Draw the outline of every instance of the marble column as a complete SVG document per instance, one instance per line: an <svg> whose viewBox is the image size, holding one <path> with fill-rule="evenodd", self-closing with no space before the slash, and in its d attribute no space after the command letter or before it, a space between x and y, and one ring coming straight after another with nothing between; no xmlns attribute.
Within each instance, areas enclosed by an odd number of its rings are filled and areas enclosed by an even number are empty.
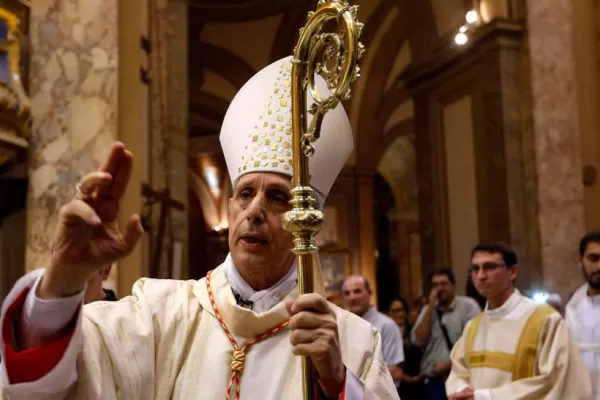
<svg viewBox="0 0 600 400"><path fill-rule="evenodd" d="M171 189L172 197L184 205L184 211L174 210L172 215L173 221L173 239L175 243L175 263L174 267L173 278L186 279L188 274L188 149L188 141L189 135L188 126L188 6L186 2L170 0L167 7L167 16L170 26L168 40L167 57L168 79L168 128L171 163Z"/></svg>
<svg viewBox="0 0 600 400"><path fill-rule="evenodd" d="M149 90L150 94L148 150L151 158L148 164L148 182L151 188L157 191L161 191L170 186L171 160L168 141L168 66L167 57L169 22L167 18L167 10L168 0L148 0L149 16L148 36L151 44L151 51L149 55ZM163 234L163 243L159 262L158 271L153 271L155 254L157 255L158 235L161 213L161 202L155 202L151 209L149 233L147 235L149 256L147 270L148 276L167 278L170 250L168 238L171 234L172 224L168 224Z"/></svg>
<svg viewBox="0 0 600 400"><path fill-rule="evenodd" d="M168 189L170 198L184 205L184 211L173 208L168 209L167 223L163 234L160 264L156 273L163 278L186 278L188 270L187 266L188 216L187 210L188 196L188 82L187 39L188 35L187 22L187 3L165 0L150 0L152 15L150 26L152 48L151 59L151 81L150 85L151 103L150 151L152 155L152 162L149 166L149 184L156 191L163 192ZM157 234L161 215L161 203L156 203L152 209L150 240L151 254L155 254L158 238ZM170 264L174 270L169 271Z"/></svg>
<svg viewBox="0 0 600 400"><path fill-rule="evenodd" d="M117 137L117 71L118 61L117 0L49 0L31 2L31 53L30 92L33 120L29 171L30 181L27 215L27 243L26 266L27 270L46 266L59 208L73 197L76 184L83 175L97 168L105 158L111 145Z"/></svg>
<svg viewBox="0 0 600 400"><path fill-rule="evenodd" d="M577 265L578 242L585 229L584 216L584 194L581 173L582 169L580 135L578 117L575 62L573 52L573 0L529 0L527 15L533 108L534 135L541 247L541 260L544 287L546 291L559 292L565 299L581 282L581 273Z"/></svg>

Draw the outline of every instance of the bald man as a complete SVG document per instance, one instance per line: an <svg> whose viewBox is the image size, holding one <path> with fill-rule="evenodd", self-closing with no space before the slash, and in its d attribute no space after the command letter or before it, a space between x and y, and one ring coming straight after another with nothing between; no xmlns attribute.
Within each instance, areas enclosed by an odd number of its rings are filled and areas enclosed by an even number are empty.
<svg viewBox="0 0 600 400"><path fill-rule="evenodd" d="M386 364L398 389L403 376L403 372L402 365L404 361L404 356L402 335L399 327L391 318L377 310L371 303L371 298L372 292L368 280L361 276L349 276L344 282L343 290L344 300L348 311L354 313L373 325L380 332L382 343L382 350L385 364Z"/></svg>

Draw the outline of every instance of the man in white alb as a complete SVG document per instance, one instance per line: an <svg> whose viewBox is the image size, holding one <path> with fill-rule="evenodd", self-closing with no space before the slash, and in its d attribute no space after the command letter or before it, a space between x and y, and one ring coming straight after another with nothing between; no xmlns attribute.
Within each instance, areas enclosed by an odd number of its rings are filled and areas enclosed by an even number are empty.
<svg viewBox="0 0 600 400"><path fill-rule="evenodd" d="M593 395L593 399L600 399L600 231L586 233L581 239L579 248L580 256L580 264L586 283L576 291L566 306L565 319L578 345L583 362L585 363L590 374Z"/></svg>
<svg viewBox="0 0 600 400"><path fill-rule="evenodd" d="M125 399L302 399L300 355L309 356L317 375L316 395L321 399L398 399L395 387L381 356L381 337L369 324L327 302L317 269L315 285L319 293L297 296L297 280L291 235L282 229L281 217L289 208L292 171L290 89L291 57L272 63L254 76L238 93L229 108L223 124L220 138L234 190L229 203L229 255L224 263L199 281L181 281L140 279L133 288L133 295L116 302L96 302L81 308L85 283L97 270L127 255L142 235L139 217L133 216L122 234L115 223L119 202L128 183L133 157L120 143L114 146L105 166L81 179L78 196L61 210L50 267L26 275L15 286L2 307L2 361L0 376L2 393L12 399L54 399L58 398ZM349 122L341 104L324 118L321 140L315 144L316 152L310 160L311 183L321 205L354 145ZM325 80L318 78L319 90L327 95Z"/></svg>
<svg viewBox="0 0 600 400"><path fill-rule="evenodd" d="M450 400L509 400L589 400L591 388L587 374L580 360L576 345L559 313L547 304L537 304L532 300L520 294L513 284L518 274L517 257L513 249L503 243L481 243L472 250L470 273L476 288L487 300L486 310L467 323L463 334L451 351L452 370L446 382L446 390Z"/></svg>

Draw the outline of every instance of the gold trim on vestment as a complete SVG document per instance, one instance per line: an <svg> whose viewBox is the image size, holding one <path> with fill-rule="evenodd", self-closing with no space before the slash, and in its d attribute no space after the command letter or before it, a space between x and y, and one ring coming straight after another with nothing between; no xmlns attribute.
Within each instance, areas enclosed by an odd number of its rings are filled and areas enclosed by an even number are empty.
<svg viewBox="0 0 600 400"><path fill-rule="evenodd" d="M478 329L482 318L484 314L480 312L480 314L473 318L467 332L467 336L465 346L465 361L468 368L472 367L471 366L469 361L472 351Z"/></svg>
<svg viewBox="0 0 600 400"><path fill-rule="evenodd" d="M484 314L480 314L472 320L467 333L465 348L465 363L469 369L486 367L508 372L512 372L512 381L515 381L532 377L536 375L536 364L540 335L547 318L556 311L551 307L547 305L539 305L531 314L528 318L522 330L516 349L515 356L509 353L480 351L473 352L473 348L476 337L482 318Z"/></svg>
<svg viewBox="0 0 600 400"><path fill-rule="evenodd" d="M526 324L522 332L516 351L515 368L513 372L513 381L533 377L536 373L536 364L540 335L546 320L550 315L556 312L551 306L545 304L537 307L528 319Z"/></svg>
<svg viewBox="0 0 600 400"><path fill-rule="evenodd" d="M515 356L512 354L501 352L477 351L479 352L472 352L469 357L469 362L470 368L492 368L508 372L512 372L514 367L515 360Z"/></svg>

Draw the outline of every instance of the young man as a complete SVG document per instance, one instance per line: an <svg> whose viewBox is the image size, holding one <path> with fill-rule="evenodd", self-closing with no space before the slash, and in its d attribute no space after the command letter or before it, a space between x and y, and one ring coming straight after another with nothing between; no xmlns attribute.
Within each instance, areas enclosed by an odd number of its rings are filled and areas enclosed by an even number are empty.
<svg viewBox="0 0 600 400"><path fill-rule="evenodd" d="M580 259L580 267L585 278L586 283L576 291L567 305L565 318L573 336L577 340L581 356L589 371L594 400L600 397L600 392L600 231L587 233L581 238L579 247Z"/></svg>
<svg viewBox="0 0 600 400"><path fill-rule="evenodd" d="M231 103L223 123L220 138L233 188L228 210L230 253L225 262L199 281L140 279L133 288L133 295L116 302L94 302L82 308L84 285L98 270L130 254L143 232L138 215L132 216L122 233L117 223L118 206L129 181L134 156L121 144L114 145L103 168L84 177L78 186L78 196L61 209L50 265L46 270L35 271L21 278L5 301L2 316L2 364L0 368L1 395L11 399L71 398L110 399L220 398L251 399L302 399L301 355L309 358L315 370L315 391L320 398L375 399L398 399L394 384L382 360L380 336L372 326L352 314L331 306L325 299L320 270L315 269L315 293L299 296L292 235L283 229L282 216L291 209L291 98L290 87L292 56L267 66L246 83ZM353 148L352 131L342 104L324 116L321 139L315 143L315 154L310 158L311 184L322 204ZM320 94L329 94L324 79L316 77Z"/></svg>
<svg viewBox="0 0 600 400"><path fill-rule="evenodd" d="M465 326L470 320L482 311L473 299L455 294L455 276L450 268L439 268L430 275L429 281L431 288L428 305L423 308L416 323L411 332L411 339L414 344L424 349L421 365L421 372L425 379L425 383L429 400L446 400L445 381L451 370L450 351L460 336Z"/></svg>
<svg viewBox="0 0 600 400"><path fill-rule="evenodd" d="M546 304L537 304L532 300L520 294L513 285L518 273L516 252L508 246L500 243L481 243L472 250L470 273L477 289L487 300L486 310L469 323L451 353L452 371L445 385L450 399L473 399L477 400L500 399L590 400L591 393L588 375L580 360L577 348L561 316L551 307Z"/></svg>

